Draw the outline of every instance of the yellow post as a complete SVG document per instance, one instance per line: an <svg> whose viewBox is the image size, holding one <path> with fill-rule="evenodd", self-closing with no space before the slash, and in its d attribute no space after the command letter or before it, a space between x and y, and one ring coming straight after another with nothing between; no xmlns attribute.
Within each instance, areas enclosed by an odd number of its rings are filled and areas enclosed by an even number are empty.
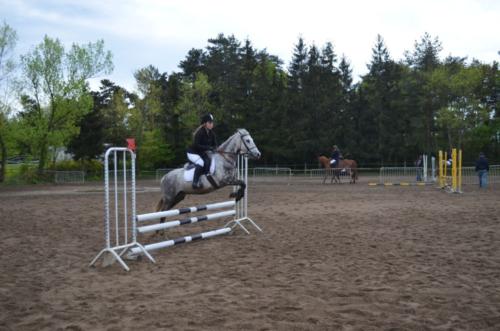
<svg viewBox="0 0 500 331"><path fill-rule="evenodd" d="M444 186L444 181L443 183L444 178L443 165L443 152L440 150L439 149L438 155L439 177L439 185L442 189Z"/></svg>
<svg viewBox="0 0 500 331"><path fill-rule="evenodd" d="M461 189L462 185L462 151L461 148L458 152L458 192L462 193Z"/></svg>
<svg viewBox="0 0 500 331"><path fill-rule="evenodd" d="M448 166L447 161L448 163L448 156L446 150L444 153L444 158L443 162L444 166L444 183L443 187L447 185L448 183L447 172Z"/></svg>
<svg viewBox="0 0 500 331"><path fill-rule="evenodd" d="M455 148L453 148L451 158L452 156L452 166L451 170L452 182L452 190L453 192L457 192L457 149Z"/></svg>

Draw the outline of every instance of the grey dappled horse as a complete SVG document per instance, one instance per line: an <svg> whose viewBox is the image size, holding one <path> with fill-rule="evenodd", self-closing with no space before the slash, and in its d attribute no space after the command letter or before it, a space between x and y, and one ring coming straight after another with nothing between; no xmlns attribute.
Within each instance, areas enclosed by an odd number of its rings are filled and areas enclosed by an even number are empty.
<svg viewBox="0 0 500 331"><path fill-rule="evenodd" d="M217 149L211 156L211 162L215 162L215 171L212 177L215 181L218 187L213 187L204 174L199 178L204 187L200 189L193 189L191 182L185 181L184 176L185 168L179 168L171 171L162 178L160 184L162 196L157 206L157 211L169 210L185 198L186 194L205 194L228 185L240 185L238 191L231 193L230 197L235 198L238 202L244 195L246 184L241 180L237 179L237 170L236 172L238 154L246 154L251 158L255 159L259 158L261 154L254 142L248 131L244 129L239 129L222 144Z"/></svg>

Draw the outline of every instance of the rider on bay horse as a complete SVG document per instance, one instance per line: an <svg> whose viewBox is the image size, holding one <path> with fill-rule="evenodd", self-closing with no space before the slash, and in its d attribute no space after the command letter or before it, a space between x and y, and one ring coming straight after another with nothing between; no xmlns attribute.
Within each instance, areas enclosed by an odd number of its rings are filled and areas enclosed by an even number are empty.
<svg viewBox="0 0 500 331"><path fill-rule="evenodd" d="M338 168L340 165L340 161L341 155L340 151L337 146L338 145L333 145L333 150L332 155L330 161L330 166L333 168Z"/></svg>
<svg viewBox="0 0 500 331"><path fill-rule="evenodd" d="M193 134L193 144L187 149L187 158L196 166L192 185L194 189L202 188L202 184L200 180L201 175L206 174L207 177L210 176L210 158L207 152L216 150L217 142L216 136L212 129L214 125L214 118L212 114L206 114L202 116L200 125Z"/></svg>

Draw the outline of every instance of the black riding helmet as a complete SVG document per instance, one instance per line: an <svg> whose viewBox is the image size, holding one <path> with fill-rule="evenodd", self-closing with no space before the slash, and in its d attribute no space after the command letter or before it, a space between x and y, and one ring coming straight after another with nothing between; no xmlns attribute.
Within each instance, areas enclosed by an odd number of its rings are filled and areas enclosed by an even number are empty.
<svg viewBox="0 0 500 331"><path fill-rule="evenodd" d="M214 118L212 114L208 113L204 115L201 118L201 124L204 124L208 122L213 122L214 120Z"/></svg>

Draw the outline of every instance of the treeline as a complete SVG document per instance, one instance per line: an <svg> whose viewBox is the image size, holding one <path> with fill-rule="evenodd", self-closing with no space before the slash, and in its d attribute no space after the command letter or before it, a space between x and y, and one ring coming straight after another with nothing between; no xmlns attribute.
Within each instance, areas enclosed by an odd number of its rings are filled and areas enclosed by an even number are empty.
<svg viewBox="0 0 500 331"><path fill-rule="evenodd" d="M345 56L339 56L331 42L321 46L307 45L301 37L295 46L291 62L286 68L282 60L264 50L255 49L249 39L241 42L234 37L221 34L209 40L206 49L191 49L180 63L178 72L162 73L153 65L137 70L134 75L138 91L129 91L108 80L102 80L98 91L90 91L86 79L111 71L111 54L104 50L103 41L82 46L76 45L66 52L58 40L46 37L42 43L20 60L24 86L18 90L22 110L12 114L4 101L0 122L0 146L14 154L30 155L40 160L39 167L44 168L50 160L50 146L64 146L79 160L94 159L104 151L104 144L123 145L125 137L135 137L138 148L139 165L144 169L177 166L185 161L185 152L201 114L211 112L216 118L216 132L220 140L227 138L238 127L248 128L263 154L260 164L315 165L318 154L329 154L333 143L340 147L345 157L354 158L363 166L411 163L421 153L435 154L438 149L463 148L466 162L474 160L481 150L492 159L497 158L500 145L500 76L497 61L490 64L455 56L440 58L441 42L426 33L401 60L394 60L380 35L375 40L367 73L357 82L353 81L351 64Z"/></svg>

